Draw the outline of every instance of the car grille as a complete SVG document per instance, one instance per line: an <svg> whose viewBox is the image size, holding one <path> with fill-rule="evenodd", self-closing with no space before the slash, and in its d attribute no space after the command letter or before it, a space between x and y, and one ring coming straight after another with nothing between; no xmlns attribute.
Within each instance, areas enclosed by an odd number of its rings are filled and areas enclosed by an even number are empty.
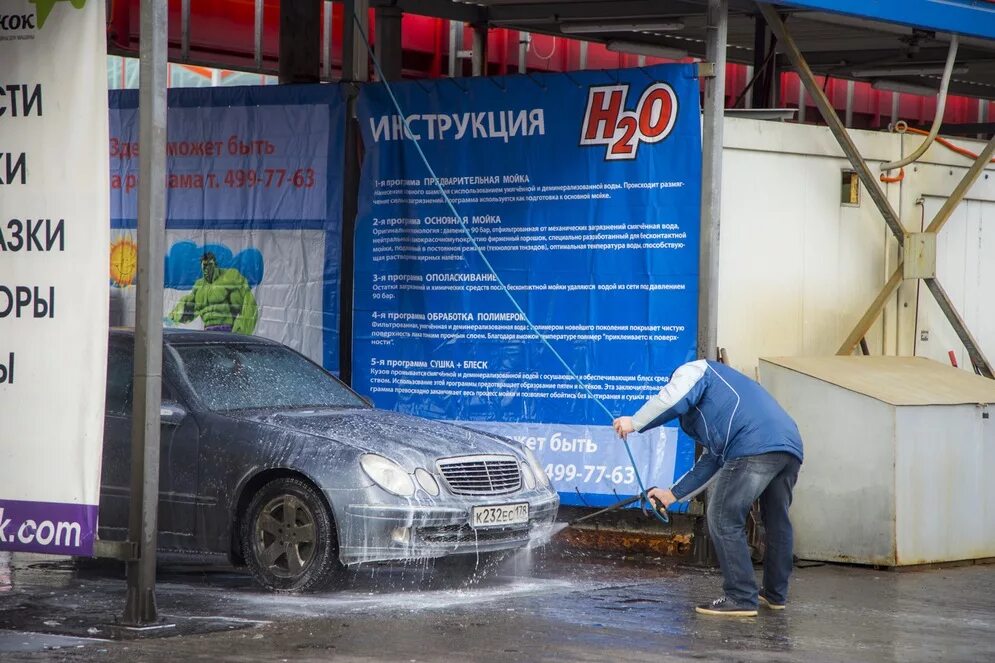
<svg viewBox="0 0 995 663"><path fill-rule="evenodd" d="M506 528L488 529L474 529L467 525L453 525L419 528L415 531L418 542L429 545L449 545L495 543L500 542L511 542L528 539L530 527L524 524Z"/></svg>
<svg viewBox="0 0 995 663"><path fill-rule="evenodd" d="M461 495L496 495L517 491L521 485L521 473L518 459L512 456L490 455L486 456L464 456L438 460L438 467L453 493Z"/></svg>

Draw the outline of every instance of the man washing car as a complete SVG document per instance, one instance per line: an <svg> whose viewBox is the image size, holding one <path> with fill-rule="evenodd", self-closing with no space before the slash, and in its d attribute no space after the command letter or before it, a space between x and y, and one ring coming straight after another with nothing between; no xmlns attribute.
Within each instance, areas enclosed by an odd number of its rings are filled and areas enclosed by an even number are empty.
<svg viewBox="0 0 995 663"><path fill-rule="evenodd" d="M618 417L612 425L620 436L649 430L678 418L682 429L705 448L694 467L670 489L654 488L648 494L666 505L688 499L710 486L707 519L710 534L723 574L724 597L696 607L697 613L724 616L755 616L759 602L774 610L784 609L793 559L793 536L788 510L803 456L801 436L794 421L758 383L724 364L700 359L680 366L660 393L649 399L633 417ZM758 591L745 531L746 516L755 500L759 499L767 543L762 588Z"/></svg>

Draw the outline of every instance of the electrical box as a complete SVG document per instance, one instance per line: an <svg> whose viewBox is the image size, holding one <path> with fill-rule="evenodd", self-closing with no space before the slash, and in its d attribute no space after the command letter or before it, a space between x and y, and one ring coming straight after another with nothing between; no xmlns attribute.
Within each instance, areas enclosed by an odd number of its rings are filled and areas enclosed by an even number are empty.
<svg viewBox="0 0 995 663"><path fill-rule="evenodd" d="M995 402L995 381L921 357L833 357L761 358L759 380L797 422L803 439L804 457L790 512L795 534L795 553L799 558L894 567L995 557L995 484L990 475L995 463L995 420L989 416Z"/></svg>
<svg viewBox="0 0 995 663"><path fill-rule="evenodd" d="M860 205L860 184L858 174L852 170L843 170L841 173L841 205L855 207Z"/></svg>

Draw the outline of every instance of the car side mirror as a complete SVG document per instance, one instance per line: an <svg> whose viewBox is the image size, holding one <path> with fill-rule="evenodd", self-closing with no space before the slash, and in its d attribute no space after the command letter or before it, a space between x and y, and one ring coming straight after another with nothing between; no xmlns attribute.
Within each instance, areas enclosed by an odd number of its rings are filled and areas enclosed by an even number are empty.
<svg viewBox="0 0 995 663"><path fill-rule="evenodd" d="M160 417L162 425L174 426L178 426L183 422L187 415L186 409L181 405L175 402L168 401L162 403L160 407Z"/></svg>

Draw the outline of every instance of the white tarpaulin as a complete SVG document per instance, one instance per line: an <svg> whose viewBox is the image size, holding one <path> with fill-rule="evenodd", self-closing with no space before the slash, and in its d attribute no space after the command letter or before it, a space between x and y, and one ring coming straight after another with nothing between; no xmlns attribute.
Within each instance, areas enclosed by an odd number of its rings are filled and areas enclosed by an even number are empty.
<svg viewBox="0 0 995 663"><path fill-rule="evenodd" d="M106 83L105 6L104 0L4 0L0 5L0 185L0 549L80 555L91 555L97 521L108 325L108 108Z"/></svg>

